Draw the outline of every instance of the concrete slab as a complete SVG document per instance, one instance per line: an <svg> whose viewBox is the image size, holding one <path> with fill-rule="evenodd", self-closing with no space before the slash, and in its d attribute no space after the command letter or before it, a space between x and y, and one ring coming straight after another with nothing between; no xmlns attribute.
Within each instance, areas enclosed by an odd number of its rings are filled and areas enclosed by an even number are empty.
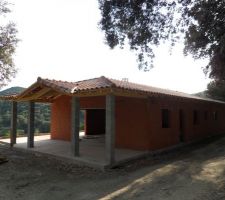
<svg viewBox="0 0 225 200"><path fill-rule="evenodd" d="M86 139L83 137L83 133L81 133L80 148L80 157L74 157L72 153L71 144L69 141L55 140L51 140L50 135L34 136L34 148L27 148L27 137L17 137L17 144L14 145L15 148L31 152L36 152L46 154L61 159L77 163L78 164L83 164L88 165L93 167L97 167L102 169L108 167L106 163L105 144L105 137L103 136ZM136 159L143 156L147 153L142 151L137 151L126 149L115 149L115 161L116 161L115 165L122 164L120 163L126 162L132 159ZM10 143L10 139L0 139L0 143Z"/></svg>

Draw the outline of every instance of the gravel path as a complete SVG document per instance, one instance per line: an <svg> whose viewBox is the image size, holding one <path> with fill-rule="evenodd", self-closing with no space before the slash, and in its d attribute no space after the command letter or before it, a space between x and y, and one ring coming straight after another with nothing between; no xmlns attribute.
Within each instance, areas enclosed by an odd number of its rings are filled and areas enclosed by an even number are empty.
<svg viewBox="0 0 225 200"><path fill-rule="evenodd" d="M163 154L146 159L140 160L126 166L103 172L90 168L67 164L60 161L37 154L35 155L17 151L12 149L0 146L0 155L8 157L8 162L0 165L0 200L62 200L60 199L71 200L119 199L158 200L220 200L225 199L225 137L220 137L213 141L207 141L203 143L186 147L181 150Z"/></svg>

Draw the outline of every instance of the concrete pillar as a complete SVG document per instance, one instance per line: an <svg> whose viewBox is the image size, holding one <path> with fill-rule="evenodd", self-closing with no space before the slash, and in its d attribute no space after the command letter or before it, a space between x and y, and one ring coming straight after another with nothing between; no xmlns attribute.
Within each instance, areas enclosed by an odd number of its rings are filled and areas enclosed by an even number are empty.
<svg viewBox="0 0 225 200"><path fill-rule="evenodd" d="M34 116L35 106L34 102L29 101L28 106L28 128L27 147L29 148L33 148L34 146Z"/></svg>
<svg viewBox="0 0 225 200"><path fill-rule="evenodd" d="M79 136L80 118L80 101L78 97L72 97L71 114L72 118L71 125L71 140L72 152L74 156L79 156Z"/></svg>
<svg viewBox="0 0 225 200"><path fill-rule="evenodd" d="M115 161L115 96L113 95L107 95L106 98L106 129L105 127L106 133L105 137L106 155L106 160L107 164L112 165Z"/></svg>
<svg viewBox="0 0 225 200"><path fill-rule="evenodd" d="M14 144L16 144L17 128L17 102L13 101L11 107L11 123L10 138L10 144L11 148Z"/></svg>

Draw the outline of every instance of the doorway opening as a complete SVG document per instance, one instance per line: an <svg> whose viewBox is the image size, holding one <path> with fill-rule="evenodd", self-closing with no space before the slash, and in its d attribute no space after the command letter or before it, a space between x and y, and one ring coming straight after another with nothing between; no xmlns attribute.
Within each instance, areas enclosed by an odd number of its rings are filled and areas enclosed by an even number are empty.
<svg viewBox="0 0 225 200"><path fill-rule="evenodd" d="M85 135L88 136L104 135L105 133L105 109L86 109L85 112L85 118L84 123Z"/></svg>

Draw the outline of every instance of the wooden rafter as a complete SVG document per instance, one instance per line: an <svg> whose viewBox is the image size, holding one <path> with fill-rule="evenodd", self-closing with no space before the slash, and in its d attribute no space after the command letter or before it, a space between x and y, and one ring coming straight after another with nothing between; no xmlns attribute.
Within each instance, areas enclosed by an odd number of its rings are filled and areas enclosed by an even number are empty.
<svg viewBox="0 0 225 200"><path fill-rule="evenodd" d="M23 92L19 95L18 99L20 99L24 97L30 93L33 89L39 87L40 86L37 82L33 84Z"/></svg>
<svg viewBox="0 0 225 200"><path fill-rule="evenodd" d="M44 95L50 91L52 89L50 88L42 88L41 90L35 93L30 95L31 96L25 97L20 97L19 100L27 101L39 99Z"/></svg>

